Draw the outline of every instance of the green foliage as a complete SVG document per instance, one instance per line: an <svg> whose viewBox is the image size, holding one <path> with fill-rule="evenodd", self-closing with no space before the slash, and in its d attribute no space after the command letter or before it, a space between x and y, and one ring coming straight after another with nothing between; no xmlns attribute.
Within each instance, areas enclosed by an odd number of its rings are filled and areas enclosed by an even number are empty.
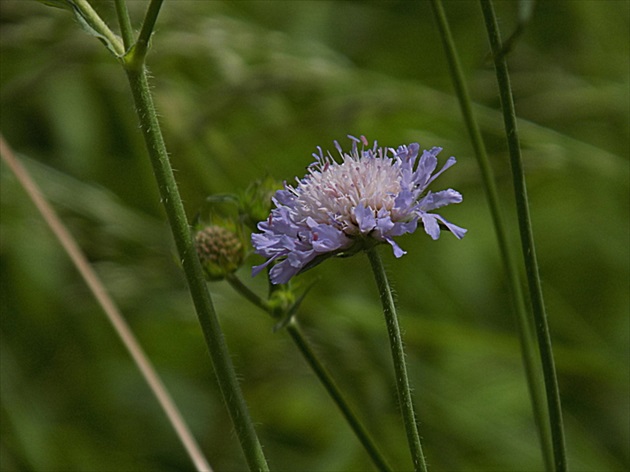
<svg viewBox="0 0 630 472"><path fill-rule="evenodd" d="M462 242L444 235L437 243L417 232L400 241L409 254L398 260L383 253L397 297L425 453L431 470L540 470L541 462L515 330L487 207L429 8L424 2L204 2L180 0L164 4L148 58L156 101L181 192L191 221L212 194L254 194L251 183L269 176L282 182L303 174L317 145L333 150L332 140L363 134L388 146L417 141L424 147L438 145L459 159L456 167L439 179L464 194L464 202L444 215L470 230ZM565 415L570 470L623 470L629 468L629 249L628 2L539 2L508 56L522 141L535 235ZM0 127L81 244L150 355L216 471L244 470L245 464L222 401L164 219L123 73L103 47L78 28L72 14L30 2L1 0ZM1 470L188 470L191 466L160 410L94 301L4 164L1 177L0 264ZM224 281L211 286L249 406L273 470L370 470L370 461L282 329L272 333L275 321L237 296ZM335 377L396 469L408 465L408 453L396 397L382 312L365 256L334 258L299 276L304 287L315 281L297 316ZM510 178L495 81L477 2L444 3L465 68L518 254ZM505 38L520 25L518 2L497 2ZM263 297L268 289L264 280L249 280L249 266L261 262L251 255L238 275ZM116 18L109 2L93 2L112 27ZM138 27L146 2L129 2L134 25Z"/></svg>

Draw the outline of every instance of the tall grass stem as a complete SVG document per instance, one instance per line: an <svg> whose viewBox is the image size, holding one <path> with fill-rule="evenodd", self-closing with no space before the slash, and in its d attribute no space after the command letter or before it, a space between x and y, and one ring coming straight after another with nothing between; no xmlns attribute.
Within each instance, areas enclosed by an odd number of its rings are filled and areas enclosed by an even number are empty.
<svg viewBox="0 0 630 472"><path fill-rule="evenodd" d="M481 173L482 181L492 219L500 255L511 295L512 305L516 319L521 348L521 355L525 371L534 418L538 429L542 457L547 471L553 470L553 447L548 419L549 415L545 398L545 388L536 349L533 323L525 304L519 273L507 237L506 227L499 203L499 198L494 178L480 130L472 109L472 103L451 32L440 0L430 0L443 45L453 84L460 107L465 125L469 134L477 162Z"/></svg>
<svg viewBox="0 0 630 472"><path fill-rule="evenodd" d="M46 223L57 238L99 304L159 403L192 461L197 471L202 472L213 472L194 438L190 432L186 423L149 359L146 355L105 287L77 243L44 196L25 168L20 163L4 139L0 134L0 155L14 174L27 194L36 206Z"/></svg>
<svg viewBox="0 0 630 472"><path fill-rule="evenodd" d="M551 338L548 326L542 291L528 201L527 190L523 166L513 97L505 55L501 53L502 45L496 17L491 0L480 0L481 7L493 56L503 115L512 172L521 243L538 343L541 364L544 376L553 446L555 471L562 472L567 470L564 430L559 390L552 348Z"/></svg>

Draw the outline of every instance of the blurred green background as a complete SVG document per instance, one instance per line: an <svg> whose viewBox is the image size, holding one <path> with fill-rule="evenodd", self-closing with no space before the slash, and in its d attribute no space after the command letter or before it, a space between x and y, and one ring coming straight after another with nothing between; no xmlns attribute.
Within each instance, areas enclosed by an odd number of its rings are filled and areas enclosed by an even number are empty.
<svg viewBox="0 0 630 472"><path fill-rule="evenodd" d="M416 141L423 147L443 146L443 159L454 154L459 163L436 181L434 190L452 187L464 193L464 203L443 210L442 215L470 231L461 242L446 233L436 243L421 231L400 239L408 254L397 261L385 246L382 251L396 290L425 451L431 471L534 471L542 468L511 306L476 162L459 111L428 2L290 1L165 1L149 57L156 102L186 209L192 219L210 194L241 191L254 180L268 175L283 181L303 175L317 144L331 150L334 138L347 145L346 134L362 135L389 147ZM541 1L509 60L520 125L534 229L564 409L570 470L576 471L621 471L630 468L629 345L629 1ZM124 74L103 46L80 30L69 12L26 1L0 0L1 129L90 258L168 386L215 471L243 471L246 466L221 397L165 221ZM5 471L179 471L193 468L160 409L94 300L5 164L1 166L0 470ZM285 333L272 333L273 322L219 281L210 288L252 415L273 471L373 471L367 456ZM410 469L406 442L398 408L384 323L367 258L330 260L299 277L304 285L317 281L299 315L314 344L396 470ZM477 1L444 2L496 175L515 254L518 250L511 181L493 70L487 60L488 46ZM496 5L504 37L516 29L519 3L502 1ZM252 256L239 274L261 296L267 290L263 279L250 280L249 267L261 260ZM92 2L111 25L116 25L112 2ZM129 1L133 22L139 27L147 1Z"/></svg>

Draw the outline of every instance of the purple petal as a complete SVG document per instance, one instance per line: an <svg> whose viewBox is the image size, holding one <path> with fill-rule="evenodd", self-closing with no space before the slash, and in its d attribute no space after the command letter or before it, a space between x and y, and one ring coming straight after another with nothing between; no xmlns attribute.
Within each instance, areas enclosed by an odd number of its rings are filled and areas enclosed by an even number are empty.
<svg viewBox="0 0 630 472"><path fill-rule="evenodd" d="M349 243L349 240L343 232L329 225L324 225L322 224L313 229L312 234L312 246L315 251L320 253L327 252L331 252L341 248Z"/></svg>
<svg viewBox="0 0 630 472"><path fill-rule="evenodd" d="M452 166L456 163L456 161L455 157L451 156L440 170L431 177L427 184L428 185L432 182L440 175L446 170Z"/></svg>
<svg viewBox="0 0 630 472"><path fill-rule="evenodd" d="M396 258L399 258L406 254L406 251L402 250L393 239L389 238L385 239L392 247Z"/></svg>
<svg viewBox="0 0 630 472"><path fill-rule="evenodd" d="M425 230L425 231L432 239L437 240L440 235L440 230L439 225L437 221L436 215L431 214L427 213L423 213L420 217L421 217Z"/></svg>
<svg viewBox="0 0 630 472"><path fill-rule="evenodd" d="M435 215L437 219L439 219L458 239L462 239L467 232L467 229L462 228L449 222L439 215Z"/></svg>
<svg viewBox="0 0 630 472"><path fill-rule="evenodd" d="M430 192L419 202L418 207L424 211L436 209L450 204L459 203L462 201L462 195L458 192L452 189L441 191L434 193Z"/></svg>
<svg viewBox="0 0 630 472"><path fill-rule="evenodd" d="M376 224L376 220L374 216L374 211L368 207L366 208L362 202L355 208L354 212L361 234L367 234L373 230Z"/></svg>

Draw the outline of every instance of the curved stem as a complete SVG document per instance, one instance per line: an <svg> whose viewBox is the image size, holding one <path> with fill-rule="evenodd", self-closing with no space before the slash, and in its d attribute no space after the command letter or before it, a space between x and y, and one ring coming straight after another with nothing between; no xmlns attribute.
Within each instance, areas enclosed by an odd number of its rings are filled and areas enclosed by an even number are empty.
<svg viewBox="0 0 630 472"><path fill-rule="evenodd" d="M424 472L428 471L422 450L407 372L403 343L392 292L381 258L376 247L374 247L366 251L378 286L380 298L384 313L394 366L399 402L404 422L409 446L415 470Z"/></svg>
<svg viewBox="0 0 630 472"><path fill-rule="evenodd" d="M239 279L236 275L232 274L228 274L225 278L228 283L239 293L242 295L253 304L267 313L271 314L271 308L267 302L256 294Z"/></svg>
<svg viewBox="0 0 630 472"><path fill-rule="evenodd" d="M304 358L337 406L370 457L376 468L382 472L387 472L391 470L378 448L346 400L330 373L320 361L304 335L294 315L286 326L286 330ZM235 290L255 305L273 316L272 309L267 302L252 291L234 274L229 274L225 279Z"/></svg>
<svg viewBox="0 0 630 472"><path fill-rule="evenodd" d="M491 214L500 254L510 291L513 308L516 318L521 348L521 355L526 375L533 413L538 429L543 459L547 470L552 470L553 458L553 450L543 383L538 364L532 323L524 302L524 297L516 264L509 245L503 217L500 210L499 199L494 176L487 155L480 131L472 110L472 104L447 20L440 0L430 0L444 48L454 87L460 106L465 125L468 131L482 177L483 184Z"/></svg>
<svg viewBox="0 0 630 472"><path fill-rule="evenodd" d="M555 471L567 471L564 432L560 397L546 313L543 298L527 196L527 190L521 155L514 103L505 56L501 53L502 47L500 35L493 6L491 0L481 0L481 5L491 47L493 54L511 164L523 257L524 258L541 362L544 376L553 446Z"/></svg>

